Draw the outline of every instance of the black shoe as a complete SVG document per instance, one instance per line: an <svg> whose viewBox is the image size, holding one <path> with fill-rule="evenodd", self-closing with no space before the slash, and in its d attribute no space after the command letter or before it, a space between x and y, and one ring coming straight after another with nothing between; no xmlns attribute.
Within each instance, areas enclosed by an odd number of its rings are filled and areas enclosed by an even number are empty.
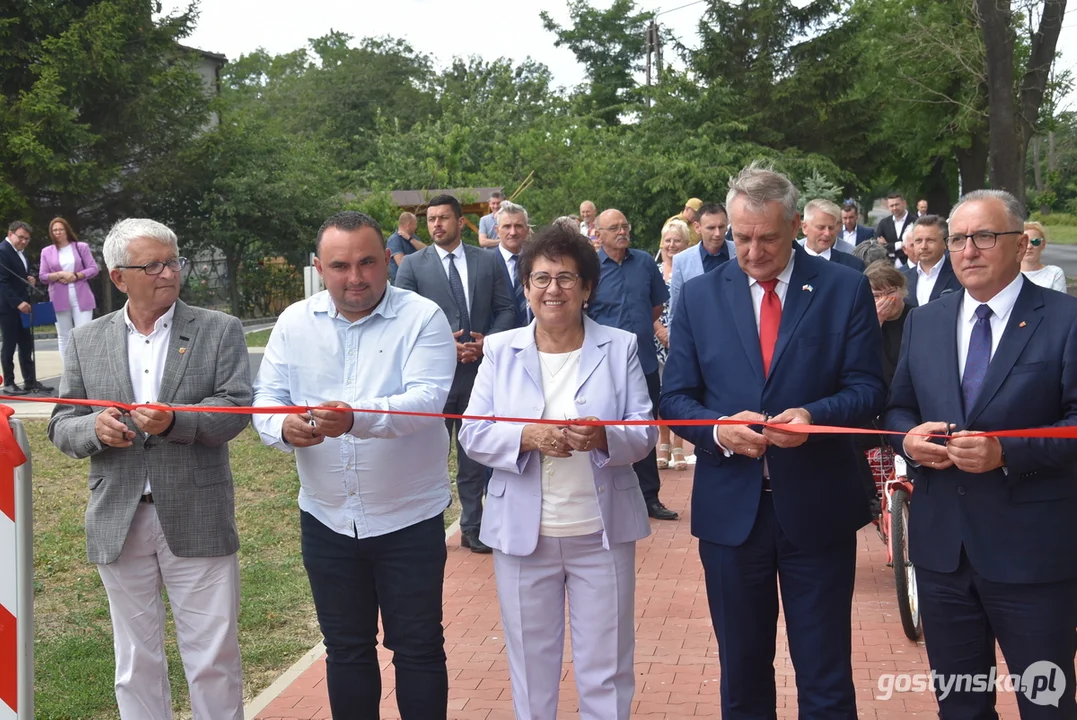
<svg viewBox="0 0 1077 720"><path fill-rule="evenodd" d="M3 394L10 396L19 396L27 394L24 390L20 389L17 385L13 384L7 384L3 386Z"/></svg>
<svg viewBox="0 0 1077 720"><path fill-rule="evenodd" d="M465 532L461 531L461 546L465 548L470 548L473 553L486 554L492 553L492 548L486 545L480 540L478 531L469 531Z"/></svg>
<svg viewBox="0 0 1077 720"><path fill-rule="evenodd" d="M679 519L679 514L666 508L659 500L655 500L647 504L647 508L649 517L661 520L675 520Z"/></svg>
<svg viewBox="0 0 1077 720"><path fill-rule="evenodd" d="M52 393L54 389L39 382L32 383L26 383L25 388L26 392L31 393L39 392L42 393Z"/></svg>

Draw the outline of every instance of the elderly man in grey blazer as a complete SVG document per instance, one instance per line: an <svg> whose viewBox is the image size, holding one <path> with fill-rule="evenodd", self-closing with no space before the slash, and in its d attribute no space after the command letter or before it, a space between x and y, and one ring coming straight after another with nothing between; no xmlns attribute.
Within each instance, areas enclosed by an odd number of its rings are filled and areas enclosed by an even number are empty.
<svg viewBox="0 0 1077 720"><path fill-rule="evenodd" d="M110 602L116 656L115 693L122 720L163 720L172 717L172 703L163 643L165 615L161 587L167 588L196 720L240 720L244 717L241 660L237 636L239 601L238 537L234 517L234 496L227 443L246 428L250 415L178 412L140 407L126 413L114 407L98 408L57 404L48 426L49 437L60 450L73 458L89 458L89 501L85 519L89 562L96 563ZM112 227L102 250L111 281L129 298L122 309L73 330L65 353L59 398L86 398L130 404L243 407L252 403L249 363L241 322L222 313L190 307L178 299L184 258L179 258L177 237L169 228L152 220L127 219Z"/></svg>
<svg viewBox="0 0 1077 720"><path fill-rule="evenodd" d="M430 200L427 209L427 222L433 244L423 250L406 257L398 272L396 285L433 301L441 308L448 319L457 343L457 367L444 412L448 414L463 414L469 402L477 371L483 356L484 336L516 327L516 310L502 259L493 253L461 243L461 234L463 227L462 208L458 200L450 195L440 195ZM461 545L477 553L493 552L479 538L484 498L489 477L487 469L467 456L459 441L460 420L447 420L446 424L451 438L455 427L457 434L457 487L461 508Z"/></svg>

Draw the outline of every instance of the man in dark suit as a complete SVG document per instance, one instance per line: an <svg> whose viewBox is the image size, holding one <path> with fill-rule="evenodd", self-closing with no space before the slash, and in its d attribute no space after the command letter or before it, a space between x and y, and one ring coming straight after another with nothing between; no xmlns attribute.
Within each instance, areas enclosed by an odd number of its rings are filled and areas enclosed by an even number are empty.
<svg viewBox="0 0 1077 720"><path fill-rule="evenodd" d="M946 249L946 239L948 228L946 220L935 214L918 217L910 235L909 246L914 249L918 260L917 265L903 271L907 279L907 294L904 302L913 307L918 307L945 295L960 291L962 287L955 274Z"/></svg>
<svg viewBox="0 0 1077 720"><path fill-rule="evenodd" d="M483 355L483 339L487 335L516 327L516 313L503 262L499 257L480 248L463 244L461 238L463 224L461 204L454 196L440 195L431 200L427 208L427 224L433 244L414 254L407 256L398 271L396 286L419 294L437 303L448 318L456 339L458 362L452 386L444 410L448 414L463 414L468 404L477 371ZM461 544L475 552L486 553L493 552L478 539L488 474L485 468L468 457L461 447L457 435L457 488L461 506ZM450 437L459 430L460 420L445 420Z"/></svg>
<svg viewBox="0 0 1077 720"><path fill-rule="evenodd" d="M809 255L820 256L827 260L850 268L858 272L863 272L865 266L862 260L850 254L854 246L848 246L848 253L835 247L838 238L840 210L836 204L824 199L815 199L807 203L804 208L803 230L805 237L799 242Z"/></svg>
<svg viewBox="0 0 1077 720"><path fill-rule="evenodd" d="M712 617L720 651L722 717L774 718L776 699L774 668L779 583L802 718L857 718L851 662L851 616L857 531L871 520L870 505L859 472L858 452L850 436L803 434L745 425L672 427L696 446L697 465L692 496L692 533L698 538ZM664 419L733 419L748 422L866 426L884 406L881 334L868 278L809 254L794 241L800 225L795 188L785 176L752 165L731 180L728 202L738 259L686 283L665 371L660 413Z"/></svg>
<svg viewBox="0 0 1077 720"><path fill-rule="evenodd" d="M31 392L51 393L53 389L37 381L33 353L33 338L31 329L23 326L23 316L31 314L29 288L37 283L24 251L31 239L31 228L26 222L16 221L9 225L6 241L0 244L0 334L2 341L0 352L0 369L3 375L4 393L8 395L21 395ZM17 347L25 390L19 389L15 382L14 358Z"/></svg>
<svg viewBox="0 0 1077 720"><path fill-rule="evenodd" d="M859 223L859 207L848 200L841 208L841 217L842 227L838 238L854 246L870 240L874 237L874 230Z"/></svg>
<svg viewBox="0 0 1077 720"><path fill-rule="evenodd" d="M518 256L531 234L526 208L504 199L494 219L500 244L487 250L497 257L503 270L513 299L514 308L515 328L527 325L530 320L529 308L523 289L523 284L518 277L517 266Z"/></svg>
<svg viewBox="0 0 1077 720"><path fill-rule="evenodd" d="M909 315L883 426L909 434L892 438L893 446L920 469L909 517L910 560L916 567L918 595L931 670L949 678L957 674L988 675L995 670L996 640L1005 658L1007 674L1025 674L1017 700L1022 718L1076 718L1074 663L1077 641L1077 442L1062 439L982 436L979 432L1077 426L1077 299L1042 289L1022 276L1021 263L1028 241L1023 229L1024 208L1011 194L987 189L966 194L951 213L947 248L964 290L928 303ZM995 718L995 693L989 685L987 692L956 688L939 698L940 718ZM923 433L952 435L945 440L923 437Z"/></svg>
<svg viewBox="0 0 1077 720"><path fill-rule="evenodd" d="M885 244L890 258L898 262L903 269L906 265L908 258L902 248L905 231L911 228L917 217L916 213L908 211L906 201L900 193L891 193L887 199L887 205L891 214L881 220L875 230L875 236L879 242Z"/></svg>

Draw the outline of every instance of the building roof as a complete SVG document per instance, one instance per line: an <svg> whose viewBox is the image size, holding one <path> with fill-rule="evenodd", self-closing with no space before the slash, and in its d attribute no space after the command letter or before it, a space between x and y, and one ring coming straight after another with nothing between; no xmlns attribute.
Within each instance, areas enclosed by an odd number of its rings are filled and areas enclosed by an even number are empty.
<svg viewBox="0 0 1077 720"><path fill-rule="evenodd" d="M402 208L423 207L434 197L443 194L449 194L461 201L462 205L479 203L480 204L487 204L492 193L499 191L503 192L503 187L492 187L409 190L396 190L391 192L391 196L395 205Z"/></svg>

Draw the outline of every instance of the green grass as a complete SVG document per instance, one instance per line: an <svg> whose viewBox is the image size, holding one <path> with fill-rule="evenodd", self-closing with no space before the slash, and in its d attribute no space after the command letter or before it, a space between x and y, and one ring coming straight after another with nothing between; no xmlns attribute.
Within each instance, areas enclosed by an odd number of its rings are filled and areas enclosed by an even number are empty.
<svg viewBox="0 0 1077 720"><path fill-rule="evenodd" d="M35 716L38 720L67 719L94 720L117 717L112 683L114 670L111 624L106 596L95 567L86 561L83 518L88 492L86 488L87 462L72 460L55 449L46 436L46 420L28 420L24 422L29 439L34 469L35 623ZM245 701L250 701L321 639L300 552L297 498L299 484L293 456L264 446L250 427L231 443L231 463L236 489L237 523L240 537L241 599L239 638L243 655ZM174 626L169 612L165 638L176 717L190 717L188 691L176 645ZM446 512L446 527L457 518L459 510L453 483L453 504ZM450 478L455 476L455 454L449 457Z"/></svg>
<svg viewBox="0 0 1077 720"><path fill-rule="evenodd" d="M1068 244L1077 244L1077 226L1073 226L1051 225L1046 228L1049 243Z"/></svg>
<svg viewBox="0 0 1077 720"><path fill-rule="evenodd" d="M248 333L246 335L246 343L248 347L265 347L269 339L272 329L266 329Z"/></svg>

